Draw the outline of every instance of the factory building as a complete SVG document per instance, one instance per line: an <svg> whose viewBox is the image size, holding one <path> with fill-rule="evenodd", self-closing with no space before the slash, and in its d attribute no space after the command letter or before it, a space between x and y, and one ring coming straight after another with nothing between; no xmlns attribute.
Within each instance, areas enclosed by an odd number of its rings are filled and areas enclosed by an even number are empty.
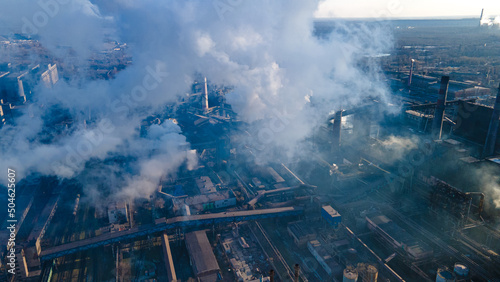
<svg viewBox="0 0 500 282"><path fill-rule="evenodd" d="M439 78L437 77L417 74L413 74L411 78L411 82L409 88L412 94L412 95L424 98L428 101L433 101L436 99L438 91L440 87ZM478 87L472 82L463 82L459 81L451 80L449 86L449 91L448 95L449 99L453 99L465 97L469 97L467 95L473 96L477 94L478 95L489 94L489 89L483 89L482 87ZM399 89L403 87L403 82L399 80L395 79L391 79L391 82L393 89ZM409 79L405 79L406 81Z"/></svg>
<svg viewBox="0 0 500 282"><path fill-rule="evenodd" d="M55 64L53 65L49 64L47 70L41 74L41 79L46 87L49 88L50 88L58 82L59 78L57 67L57 65Z"/></svg>
<svg viewBox="0 0 500 282"><path fill-rule="evenodd" d="M307 243L307 247L310 252L317 261L328 275L331 276L339 267L340 266L326 250L322 245L319 240L312 240Z"/></svg>
<svg viewBox="0 0 500 282"><path fill-rule="evenodd" d="M186 232L185 236L186 247L188 251L192 267L198 281L203 282L210 282L217 281L220 277L220 269L205 231L204 230L187 233Z"/></svg>
<svg viewBox="0 0 500 282"><path fill-rule="evenodd" d="M57 64L49 64L47 70L41 74L40 64L32 67L25 71L14 71L8 67L1 68L0 75L0 125L11 123L20 113L19 109L25 104L32 99L33 91L36 85L42 80L46 87L51 88L59 79Z"/></svg>
<svg viewBox="0 0 500 282"><path fill-rule="evenodd" d="M211 180L208 176L203 176L196 179L196 184L201 194L206 194L218 192L215 186L213 184Z"/></svg>
<svg viewBox="0 0 500 282"><path fill-rule="evenodd" d="M405 122L406 123L419 130L423 131L427 131L432 123L433 115L429 114L422 113L414 110L406 110L402 116Z"/></svg>
<svg viewBox="0 0 500 282"><path fill-rule="evenodd" d="M309 228L309 227L306 222L302 221L298 221L300 222L293 222L288 224L287 229L287 230L289 234L293 239L295 243L298 247L301 247L305 245L310 241L316 239L316 234L313 229Z"/></svg>
<svg viewBox="0 0 500 282"><path fill-rule="evenodd" d="M256 189L265 189L265 187L262 183L257 177L253 177L252 179L252 183Z"/></svg>
<svg viewBox="0 0 500 282"><path fill-rule="evenodd" d="M109 223L113 224L118 223L118 224L128 222L128 215L127 204L124 202L113 202L108 205L108 209L107 210Z"/></svg>
<svg viewBox="0 0 500 282"><path fill-rule="evenodd" d="M490 121L493 113L493 109L494 108L470 102L463 102L463 101L458 104L459 121L452 132L458 136L473 143L482 145L486 143ZM498 151L500 147L500 139L497 135L493 142L495 151Z"/></svg>
<svg viewBox="0 0 500 282"><path fill-rule="evenodd" d="M166 282L177 282L177 278L175 269L174 264L174 262L171 251L169 239L167 234L163 233L161 237L162 241L162 244L163 256L167 272L168 281Z"/></svg>
<svg viewBox="0 0 500 282"><path fill-rule="evenodd" d="M15 232L17 233L21 227L27 215L31 208L34 201L33 195L20 195L16 200L16 209L20 215L16 225L16 229ZM7 249L6 248L8 239L10 236L10 232L7 228L10 224L5 220L0 231L0 255L4 255Z"/></svg>
<svg viewBox="0 0 500 282"><path fill-rule="evenodd" d="M404 255L412 260L419 261L432 256L433 252L432 248L423 242L416 239L405 230L384 215L366 216L368 228L379 236L397 251L402 251Z"/></svg>
<svg viewBox="0 0 500 282"><path fill-rule="evenodd" d="M323 206L321 210L321 214L324 219L332 226L335 228L337 228L341 222L341 215L334 209L330 206L329 205L327 206Z"/></svg>
<svg viewBox="0 0 500 282"><path fill-rule="evenodd" d="M460 219L464 219L468 211L469 204L472 197L469 193L465 193L443 181L436 179L434 184L433 189L430 195L430 206L432 210L437 212L444 210L456 217ZM436 217L438 215L436 212Z"/></svg>
<svg viewBox="0 0 500 282"><path fill-rule="evenodd" d="M189 207L189 210L198 212L202 211L206 211L223 208L231 207L236 205L236 196L232 190L228 190L219 192L206 194L174 199L174 203L176 207L179 207L179 209L184 209L185 213L185 206Z"/></svg>
<svg viewBox="0 0 500 282"><path fill-rule="evenodd" d="M270 181L274 184L282 183L286 181L272 168L271 167L267 167L266 170L268 174L270 177Z"/></svg>

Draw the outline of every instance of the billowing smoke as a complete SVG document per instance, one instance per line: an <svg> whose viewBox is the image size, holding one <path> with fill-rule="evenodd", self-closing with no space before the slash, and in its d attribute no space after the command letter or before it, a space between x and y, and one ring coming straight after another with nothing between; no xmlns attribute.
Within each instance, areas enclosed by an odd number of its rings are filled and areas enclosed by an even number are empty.
<svg viewBox="0 0 500 282"><path fill-rule="evenodd" d="M126 197L145 196L153 191L161 175L174 174L180 166L195 167L196 159L177 126L169 121L152 127L145 138L140 138L138 131L143 118L159 111L189 90L195 73L202 73L214 84L232 86L235 90L226 97L241 119L249 124L246 144L263 151L262 157L278 146L290 155L298 151L298 146L318 123L323 121L330 112L356 104L368 97L385 98L386 89L375 67L365 62L391 47L391 39L381 25L348 24L338 21L332 33L319 39L313 35L313 15L319 3L313 1L164 1L84 0L72 1L54 0L45 2L22 0L3 3L0 18L9 23L1 32L30 34L62 61L67 60L68 49L73 50L78 59L71 62L84 66L92 53L99 51L105 40L116 40L127 43L133 63L111 80L89 81L82 76L59 82L53 89L38 89L35 101L16 122L16 127L5 126L0 132L2 157L0 168L16 167L23 176L33 172L69 177L81 174L88 178L95 172L95 180L106 175L117 188L117 194ZM72 128L63 129L62 134L41 139L42 132L50 132L45 118L55 107L66 108L74 121ZM89 183L89 190L99 194L99 188ZM115 159L123 155L123 163Z"/></svg>
<svg viewBox="0 0 500 282"><path fill-rule="evenodd" d="M135 153L138 163L137 174L128 179L127 184L117 195L127 198L137 198L150 195L154 190L158 188L158 183L162 177L175 177L178 168L185 162L187 162L187 168L191 170L195 168L197 164L197 160L195 151L189 149L185 138L181 133L179 127L170 120L160 125L152 125L145 139L131 144L130 143L131 151Z"/></svg>
<svg viewBox="0 0 500 282"><path fill-rule="evenodd" d="M484 15L480 22L481 26L491 27L500 28L500 16L496 16Z"/></svg>
<svg viewBox="0 0 500 282"><path fill-rule="evenodd" d="M488 208L490 203L495 209L500 209L500 176L496 174L496 170L486 167L482 167L481 169L477 169L473 171L473 176L472 174L473 179L477 181L477 184L480 191L484 193L486 197L486 207Z"/></svg>
<svg viewBox="0 0 500 282"><path fill-rule="evenodd" d="M376 150L372 152L376 156L378 156L378 158L390 163L402 160L407 157L408 153L414 149L418 148L419 141L416 136L406 137L390 135L384 140L380 142L381 146L380 150Z"/></svg>

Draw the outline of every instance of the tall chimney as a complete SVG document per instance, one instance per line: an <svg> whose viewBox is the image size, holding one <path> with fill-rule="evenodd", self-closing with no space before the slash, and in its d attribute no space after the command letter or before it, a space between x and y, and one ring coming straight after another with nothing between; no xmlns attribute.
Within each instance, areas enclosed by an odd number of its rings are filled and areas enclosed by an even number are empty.
<svg viewBox="0 0 500 282"><path fill-rule="evenodd" d="M482 23L483 15L484 11L484 7L481 12L480 18L479 21L479 27L481 27Z"/></svg>
<svg viewBox="0 0 500 282"><path fill-rule="evenodd" d="M435 110L433 122L432 127L432 131L433 137L437 139L441 139L443 120L444 115L448 89L449 81L449 76L443 76L441 79L441 86L439 92L437 103Z"/></svg>
<svg viewBox="0 0 500 282"><path fill-rule="evenodd" d="M341 130L342 110L338 110L340 111L335 112L333 126L332 147L332 152L335 156L336 158L339 153L340 153L341 139Z"/></svg>
<svg viewBox="0 0 500 282"><path fill-rule="evenodd" d="M300 268L299 264L295 264L294 269L295 270L294 273L294 282L299 282L299 274Z"/></svg>
<svg viewBox="0 0 500 282"><path fill-rule="evenodd" d="M204 85L203 102L204 113L208 112L209 107L208 102L208 91L207 80L205 76L204 81Z"/></svg>
<svg viewBox="0 0 500 282"><path fill-rule="evenodd" d="M274 278L275 272L272 268L269 273L270 277L270 282L274 282Z"/></svg>
<svg viewBox="0 0 500 282"><path fill-rule="evenodd" d="M413 72L414 64L415 60L413 59L411 59L411 65L409 74L408 83L408 87L411 87Z"/></svg>
<svg viewBox="0 0 500 282"><path fill-rule="evenodd" d="M493 112L491 118L489 126L488 133L483 151L483 157L488 157L494 154L495 145L498 131L500 115L500 86L499 84L499 88L494 106Z"/></svg>

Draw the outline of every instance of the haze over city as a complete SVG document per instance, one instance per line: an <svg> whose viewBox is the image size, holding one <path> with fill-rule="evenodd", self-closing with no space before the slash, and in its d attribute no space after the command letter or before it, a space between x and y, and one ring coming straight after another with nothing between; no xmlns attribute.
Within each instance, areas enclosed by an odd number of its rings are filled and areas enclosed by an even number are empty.
<svg viewBox="0 0 500 282"><path fill-rule="evenodd" d="M191 0L185 1L63 0L0 0L0 205L0 281L366 281L498 281L500 274L500 61L500 5L498 1L342 1Z"/></svg>

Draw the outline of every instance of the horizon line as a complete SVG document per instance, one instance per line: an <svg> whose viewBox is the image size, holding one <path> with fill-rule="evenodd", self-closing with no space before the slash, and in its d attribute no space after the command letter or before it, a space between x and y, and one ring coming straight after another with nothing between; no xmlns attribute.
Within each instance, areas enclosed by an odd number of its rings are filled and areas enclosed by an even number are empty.
<svg viewBox="0 0 500 282"><path fill-rule="evenodd" d="M382 21L401 20L476 20L480 21L480 17L474 16L444 16L437 17L431 16L429 17L391 17L383 18ZM326 20L324 21L333 20L378 20L381 18L375 17L315 17L314 20L317 21Z"/></svg>

